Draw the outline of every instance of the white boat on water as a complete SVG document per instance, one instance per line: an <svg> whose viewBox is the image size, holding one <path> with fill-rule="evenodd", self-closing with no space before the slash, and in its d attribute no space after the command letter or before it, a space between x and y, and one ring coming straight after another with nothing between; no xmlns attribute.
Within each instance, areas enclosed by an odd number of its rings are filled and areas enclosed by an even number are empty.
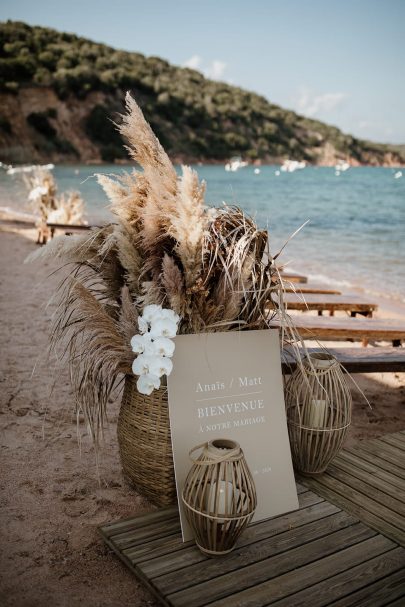
<svg viewBox="0 0 405 607"><path fill-rule="evenodd" d="M342 160L338 160L336 165L335 166L335 171L341 173L339 172L344 172L348 170L350 168L350 164L347 162Z"/></svg>
<svg viewBox="0 0 405 607"><path fill-rule="evenodd" d="M286 159L280 168L281 171L286 172L293 172L297 170L301 170L305 168L306 166L306 162L304 161L300 161L288 159Z"/></svg>
<svg viewBox="0 0 405 607"><path fill-rule="evenodd" d="M232 157L229 162L225 164L225 169L226 171L235 172L241 168L248 166L248 162L242 160L241 157Z"/></svg>
<svg viewBox="0 0 405 607"><path fill-rule="evenodd" d="M12 165L8 165L7 168L7 173L8 175L12 175L22 173L27 173L37 170L35 169L52 170L56 167L53 163L49 163L51 164L41 165L33 165L13 167ZM3 168L7 166L2 164Z"/></svg>

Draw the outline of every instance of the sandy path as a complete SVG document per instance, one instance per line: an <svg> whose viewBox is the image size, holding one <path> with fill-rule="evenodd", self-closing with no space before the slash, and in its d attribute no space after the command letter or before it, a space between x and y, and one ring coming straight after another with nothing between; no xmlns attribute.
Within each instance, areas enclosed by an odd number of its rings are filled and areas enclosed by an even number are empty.
<svg viewBox="0 0 405 607"><path fill-rule="evenodd" d="M97 535L96 527L103 523L153 509L150 504L135 493L122 477L115 438L116 404L111 407L111 427L107 437L101 468L103 487L98 487L92 453L86 440L80 457L76 440L76 426L71 414L72 395L66 372L57 375L55 389L50 397L50 383L55 375L40 355L46 350L49 312L44 310L44 304L49 298L54 280L47 278L50 266L23 265L22 261L35 247L32 241L15 234L2 232L0 236L1 274L1 412L1 543L2 605L32 607L53 606L124 606L156 605L153 599L115 557L111 555ZM356 395L350 440L383 434L405 428L405 374L375 374L355 377L373 405L373 411Z"/></svg>

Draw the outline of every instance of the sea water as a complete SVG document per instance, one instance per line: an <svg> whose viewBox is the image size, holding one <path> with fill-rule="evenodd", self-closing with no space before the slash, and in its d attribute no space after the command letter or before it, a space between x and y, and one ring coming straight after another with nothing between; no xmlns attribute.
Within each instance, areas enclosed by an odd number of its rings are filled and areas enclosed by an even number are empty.
<svg viewBox="0 0 405 607"><path fill-rule="evenodd" d="M405 170L403 178L395 178L395 170L387 168L364 167L352 168L337 175L334 168L310 167L290 173L280 172L277 166L263 166L258 175L250 165L235 172L226 172L223 166L197 166L197 172L207 183L206 201L210 206L220 206L224 202L241 207L246 213L253 215L260 226L269 230L271 254L276 254L293 232L309 219L306 226L289 242L279 260L290 269L307 274L311 280L324 283L333 283L346 292L355 287L360 287L370 294L405 301ZM111 219L107 198L94 177L94 173L116 174L130 169L129 166L56 166L54 173L60 192L72 189L79 190L85 199L89 223ZM0 171L0 204L25 210L26 193L20 176L11 177Z"/></svg>

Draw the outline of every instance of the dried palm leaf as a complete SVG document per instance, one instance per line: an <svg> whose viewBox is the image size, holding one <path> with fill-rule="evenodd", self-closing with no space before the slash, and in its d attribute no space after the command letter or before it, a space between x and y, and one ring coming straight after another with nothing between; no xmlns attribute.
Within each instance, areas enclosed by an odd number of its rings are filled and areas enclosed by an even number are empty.
<svg viewBox="0 0 405 607"><path fill-rule="evenodd" d="M76 396L78 411L83 413L90 435L96 446L99 445L106 416L106 405L120 373L129 371L132 360L132 353L129 343L120 330L119 324L110 317L102 303L76 279L70 279L67 289L63 294L63 299L54 318L51 335L51 348L55 350L60 343L69 344L62 353L62 357L67 357L71 371L71 377Z"/></svg>

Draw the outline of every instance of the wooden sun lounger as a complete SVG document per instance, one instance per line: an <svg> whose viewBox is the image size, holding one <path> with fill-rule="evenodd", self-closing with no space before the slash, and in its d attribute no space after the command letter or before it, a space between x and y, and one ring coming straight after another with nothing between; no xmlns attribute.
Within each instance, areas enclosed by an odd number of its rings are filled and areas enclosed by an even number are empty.
<svg viewBox="0 0 405 607"><path fill-rule="evenodd" d="M304 339L335 340L352 340L363 341L364 346L370 341L391 341L394 346L399 346L402 340L405 340L405 324L403 321L394 319L374 319L352 318L320 317L301 315L292 315L291 317L295 326ZM278 321L271 321L270 325L278 326Z"/></svg>
<svg viewBox="0 0 405 607"><path fill-rule="evenodd" d="M85 224L67 224L51 223L47 223L47 226L51 228L64 230L66 229L87 230L88 230L96 226Z"/></svg>
<svg viewBox="0 0 405 607"><path fill-rule="evenodd" d="M324 285L320 283L298 283L293 286L288 284L288 281L284 286L283 290L287 293L299 293L305 294L309 293L314 294L330 294L341 295L341 291L328 285Z"/></svg>
<svg viewBox="0 0 405 607"><path fill-rule="evenodd" d="M0 226L3 226L11 228L24 228L22 229L29 228L35 228L36 226L35 222L30 220L8 219L0 219Z"/></svg>
<svg viewBox="0 0 405 607"><path fill-rule="evenodd" d="M317 294L309 293L302 295L298 293L286 293L284 297L284 302L286 303L289 310L301 310L299 311L316 310L320 316L323 311L328 311L332 317L336 311L345 311L351 313L352 316L359 314L371 317L373 312L378 309L378 304L365 299L356 295Z"/></svg>
<svg viewBox="0 0 405 607"><path fill-rule="evenodd" d="M347 348L328 348L328 350L343 366L347 372L353 373L392 372L405 372L405 348L391 347L374 347L364 348L351 347ZM289 374L295 370L296 364L294 359L289 351L284 350L282 357L282 369L284 374ZM309 353L324 351L322 348L308 348Z"/></svg>
<svg viewBox="0 0 405 607"><path fill-rule="evenodd" d="M89 230L96 226L90 225L80 225L72 224L74 225L67 224L51 223L47 223L47 225L51 231L51 238L53 238L56 229L64 231L66 235L71 234L76 231Z"/></svg>
<svg viewBox="0 0 405 607"><path fill-rule="evenodd" d="M308 282L308 278L304 275L297 273L287 272L283 271L280 273L282 280L287 281L295 283L306 283Z"/></svg>

